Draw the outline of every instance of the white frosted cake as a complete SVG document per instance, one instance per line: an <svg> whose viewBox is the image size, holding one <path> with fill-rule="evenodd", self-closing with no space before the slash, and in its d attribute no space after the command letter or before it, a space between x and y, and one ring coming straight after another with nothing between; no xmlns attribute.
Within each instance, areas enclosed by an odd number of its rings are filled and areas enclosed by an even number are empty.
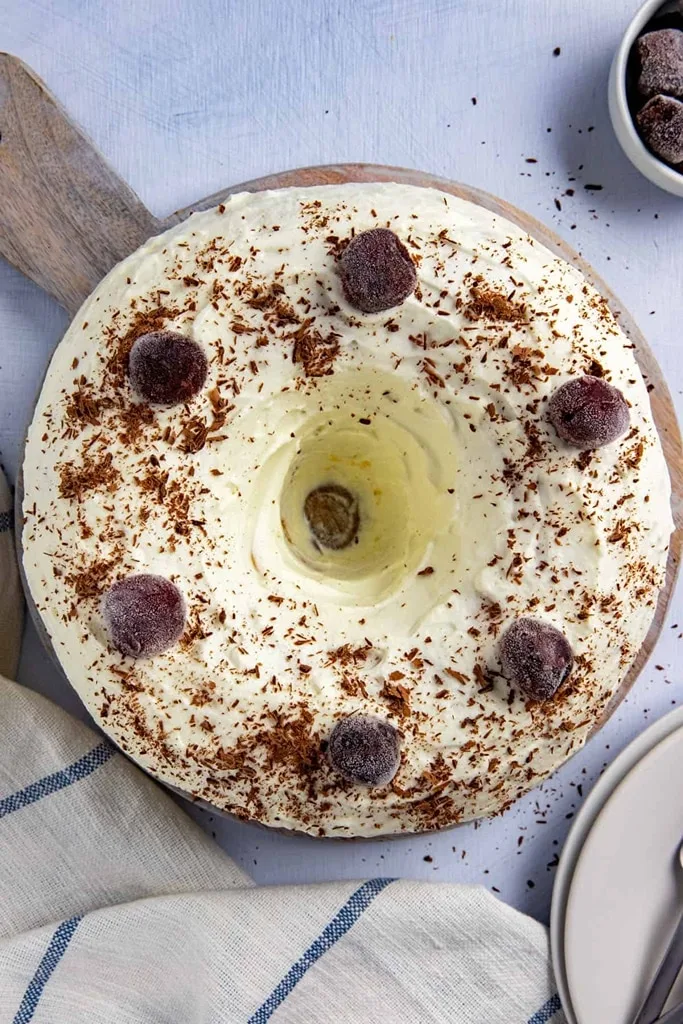
<svg viewBox="0 0 683 1024"><path fill-rule="evenodd" d="M323 836L368 836L438 828L498 811L549 774L583 743L618 689L649 628L664 576L672 524L668 473L645 386L630 345L603 301L581 274L505 219L439 191L394 184L355 184L238 195L154 238L116 267L84 304L53 357L29 433L24 469L24 566L32 595L66 674L94 718L116 744L156 777L241 818Z"/></svg>

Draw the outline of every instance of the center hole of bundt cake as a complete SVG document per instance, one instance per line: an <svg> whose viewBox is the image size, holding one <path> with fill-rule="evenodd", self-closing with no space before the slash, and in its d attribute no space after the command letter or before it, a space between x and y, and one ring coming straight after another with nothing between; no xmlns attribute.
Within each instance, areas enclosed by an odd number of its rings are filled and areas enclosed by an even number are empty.
<svg viewBox="0 0 683 1024"><path fill-rule="evenodd" d="M335 411L309 424L300 437L280 494L280 517L285 543L301 565L330 580L367 580L385 572L399 573L409 556L415 533L414 496L411 490L404 452L389 429L387 420L376 417L374 429L367 430L342 412Z"/></svg>
<svg viewBox="0 0 683 1024"><path fill-rule="evenodd" d="M303 400L294 394L286 396L297 416L290 419L289 438L278 457L278 495L276 501L279 518L278 545L282 571L296 575L300 585L322 599L325 586L330 599L372 607L410 581L437 549L448 549L448 562L457 539L452 521L452 487L456 471L452 418L434 401L415 392L411 384L391 375L365 370L322 378Z"/></svg>

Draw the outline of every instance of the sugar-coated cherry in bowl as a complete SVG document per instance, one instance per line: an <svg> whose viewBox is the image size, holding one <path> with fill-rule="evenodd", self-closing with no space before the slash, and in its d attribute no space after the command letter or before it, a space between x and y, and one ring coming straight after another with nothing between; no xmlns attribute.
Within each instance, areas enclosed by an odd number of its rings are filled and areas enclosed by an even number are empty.
<svg viewBox="0 0 683 1024"><path fill-rule="evenodd" d="M676 18L680 18L680 30L683 31L683 15L668 15L670 5L660 0L647 0L638 11L628 26L613 60L609 77L608 98L611 121L618 140L625 154L639 171L656 185L672 194L683 197L683 171L673 166L649 149L640 132L647 133L653 119L647 112L639 130L637 118L640 112L653 97L642 95L638 98L637 87L637 41L645 32L658 31L679 26ZM666 81L659 83L663 90L668 87ZM669 114L677 112L669 110Z"/></svg>

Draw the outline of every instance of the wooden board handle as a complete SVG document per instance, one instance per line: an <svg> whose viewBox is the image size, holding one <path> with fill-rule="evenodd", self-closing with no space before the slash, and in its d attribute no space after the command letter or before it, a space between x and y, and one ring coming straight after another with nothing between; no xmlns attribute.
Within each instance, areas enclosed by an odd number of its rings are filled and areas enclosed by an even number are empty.
<svg viewBox="0 0 683 1024"><path fill-rule="evenodd" d="M114 264L131 253L149 237L160 230L159 224L125 182L113 171L36 75L17 58L0 52L0 254L58 300L72 315Z"/></svg>

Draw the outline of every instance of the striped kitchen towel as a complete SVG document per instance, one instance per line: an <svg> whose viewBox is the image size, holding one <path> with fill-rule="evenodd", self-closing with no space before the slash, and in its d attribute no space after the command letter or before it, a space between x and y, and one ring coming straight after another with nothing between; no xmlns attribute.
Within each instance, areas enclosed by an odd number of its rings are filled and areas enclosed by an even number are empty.
<svg viewBox="0 0 683 1024"><path fill-rule="evenodd" d="M4 678L0 681L0 1024L266 1024L380 1024L561 1024L564 1020L553 984L545 928L502 904L483 889L377 878L362 882L290 887L256 887L162 790L97 735L40 696ZM15 585L0 588L0 663L8 672L14 663L19 631L18 592ZM16 580L12 545L0 543L0 577Z"/></svg>

